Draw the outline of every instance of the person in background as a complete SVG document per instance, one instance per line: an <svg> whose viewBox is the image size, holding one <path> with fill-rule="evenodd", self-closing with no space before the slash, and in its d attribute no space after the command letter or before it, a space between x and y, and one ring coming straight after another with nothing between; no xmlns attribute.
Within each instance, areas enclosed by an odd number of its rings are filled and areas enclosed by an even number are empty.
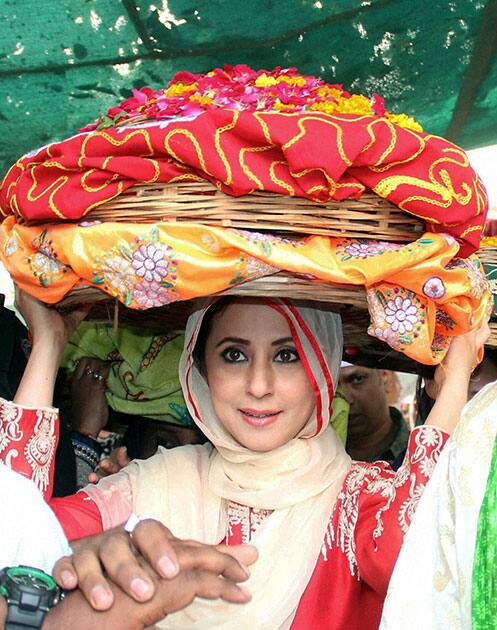
<svg viewBox="0 0 497 630"><path fill-rule="evenodd" d="M4 296L0 294L0 329L2 333L0 337L0 396L6 399L12 398L21 379L29 355L30 345L28 338L28 332L13 312L3 306Z"/></svg>
<svg viewBox="0 0 497 630"><path fill-rule="evenodd" d="M453 628L479 630L489 630L496 627L497 615L497 584L496 580L497 528L497 382L489 382L465 405L461 420L435 466L433 461L434 472L419 502L416 513L405 539L390 582L383 612L380 630L399 630Z"/></svg>
<svg viewBox="0 0 497 630"><path fill-rule="evenodd" d="M159 446L171 448L188 444L200 444L206 442L206 438L197 427L190 427L163 421L155 421L149 418L116 412L109 407L106 396L106 383L111 363L92 357L82 357L79 361L70 381L71 407L71 439L76 461L77 481L77 489L83 488L89 482L96 483L101 477L117 472L135 458L145 459L155 454ZM123 434L105 431L109 423L117 423L122 427L127 426Z"/></svg>
<svg viewBox="0 0 497 630"><path fill-rule="evenodd" d="M398 456L405 451L409 437L409 430L399 410L393 406L389 406L389 396L393 403L398 397L398 388L394 373L388 370L380 370L353 365L342 362L340 373L340 384L346 398L350 405L346 449L353 459L370 462L380 460L392 463L397 460Z"/></svg>
<svg viewBox="0 0 497 630"><path fill-rule="evenodd" d="M438 389L434 377L434 370L433 366L421 366L422 371L417 381L416 388L416 426L423 424L428 416L435 401ZM487 385L497 380L497 349L486 347L484 356L481 362L472 373L469 384L468 391L468 401L472 399L477 393Z"/></svg>

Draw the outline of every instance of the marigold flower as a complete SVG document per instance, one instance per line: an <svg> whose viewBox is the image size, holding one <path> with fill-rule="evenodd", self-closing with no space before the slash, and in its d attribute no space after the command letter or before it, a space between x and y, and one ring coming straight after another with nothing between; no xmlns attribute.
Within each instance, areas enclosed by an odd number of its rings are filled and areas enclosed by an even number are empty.
<svg viewBox="0 0 497 630"><path fill-rule="evenodd" d="M273 86L278 84L278 80L274 77L268 75L264 73L265 74L259 75L255 81L255 86L258 87L266 87Z"/></svg>
<svg viewBox="0 0 497 630"><path fill-rule="evenodd" d="M171 97L182 95L186 93L189 93L196 90L198 86L198 83L186 84L181 83L183 82L179 82L169 86L166 91L166 96Z"/></svg>
<svg viewBox="0 0 497 630"><path fill-rule="evenodd" d="M423 127L413 118L403 113L399 114L393 114L389 112L385 112L385 117L391 122L400 126L414 131L421 132L423 131Z"/></svg>

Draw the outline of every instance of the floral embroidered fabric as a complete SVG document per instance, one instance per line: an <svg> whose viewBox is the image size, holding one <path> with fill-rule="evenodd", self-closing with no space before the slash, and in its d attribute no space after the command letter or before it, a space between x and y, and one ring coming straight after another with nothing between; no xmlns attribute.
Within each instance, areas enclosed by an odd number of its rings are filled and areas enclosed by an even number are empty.
<svg viewBox="0 0 497 630"><path fill-rule="evenodd" d="M489 295L480 263L476 257L452 260L458 253L458 245L452 236L428 233L413 243L402 245L355 239L314 236L292 239L240 230L190 224L149 225L121 223L80 224L79 230L70 224L60 223L41 228L17 223L14 217L8 217L1 226L3 246L0 251L15 281L25 290L46 302L57 302L76 285L83 282L100 288L131 308L143 309L216 293L237 284L282 270L311 277L320 282L365 285L371 319L370 334L384 341L394 348L423 363L436 364L444 357L451 336L464 333L485 316Z"/></svg>

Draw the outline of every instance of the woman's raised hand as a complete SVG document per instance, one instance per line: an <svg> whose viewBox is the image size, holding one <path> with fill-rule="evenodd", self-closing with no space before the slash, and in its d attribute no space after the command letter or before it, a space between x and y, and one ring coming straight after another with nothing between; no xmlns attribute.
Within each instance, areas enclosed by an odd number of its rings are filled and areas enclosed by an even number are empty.
<svg viewBox="0 0 497 630"><path fill-rule="evenodd" d="M89 311L89 306L82 307L63 315L18 288L16 288L16 303L19 310L25 318L32 336L33 344L31 353L21 381L14 398L14 402L21 405L36 408L52 406L54 384L64 348L73 332Z"/></svg>
<svg viewBox="0 0 497 630"><path fill-rule="evenodd" d="M16 306L25 319L33 339L33 344L45 339L51 343L55 343L63 349L74 331L87 314L91 306L86 305L73 310L63 315L58 311L30 295L18 287L16 287Z"/></svg>
<svg viewBox="0 0 497 630"><path fill-rule="evenodd" d="M490 330L488 322L484 321L476 328L462 335L453 338L446 356L440 365L436 369L434 378L437 390L440 391L445 384L452 381L460 383L467 381L466 388L473 370L476 366L478 359L478 355L482 347L487 340L490 334Z"/></svg>
<svg viewBox="0 0 497 630"><path fill-rule="evenodd" d="M425 424L435 426L450 434L459 422L462 410L467 401L469 384L471 373L477 362L479 353L490 333L489 324L485 321L478 327L462 335L453 338L450 347L444 360L436 369L434 377L436 400Z"/></svg>

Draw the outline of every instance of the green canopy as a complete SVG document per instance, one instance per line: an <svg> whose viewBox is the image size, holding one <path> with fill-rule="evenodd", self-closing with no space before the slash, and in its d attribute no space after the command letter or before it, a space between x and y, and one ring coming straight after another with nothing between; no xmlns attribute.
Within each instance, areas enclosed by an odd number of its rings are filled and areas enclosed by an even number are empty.
<svg viewBox="0 0 497 630"><path fill-rule="evenodd" d="M24 152L69 135L129 95L131 87L163 87L177 70L204 71L225 64L245 63L255 68L297 66L302 73L319 75L327 81L343 83L350 91L384 95L389 111L413 114L429 132L445 136L466 148L497 143L497 0L208 0L36 0L3 0L0 11L0 173Z"/></svg>

